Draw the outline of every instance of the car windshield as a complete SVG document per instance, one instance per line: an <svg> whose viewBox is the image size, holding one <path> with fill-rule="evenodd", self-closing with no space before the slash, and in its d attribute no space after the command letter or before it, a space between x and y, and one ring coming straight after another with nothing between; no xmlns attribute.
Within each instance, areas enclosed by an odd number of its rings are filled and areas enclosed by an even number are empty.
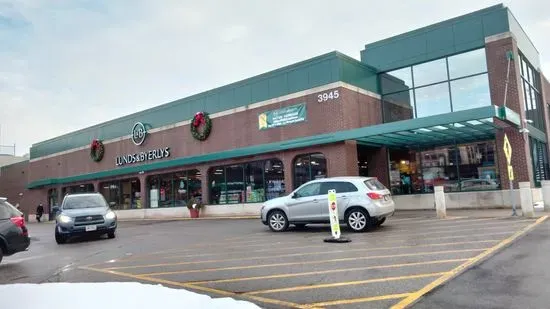
<svg viewBox="0 0 550 309"><path fill-rule="evenodd" d="M368 188L369 189L374 191L385 190L386 188L378 179L374 178L366 180L365 179L365 184Z"/></svg>
<svg viewBox="0 0 550 309"><path fill-rule="evenodd" d="M62 209L81 209L88 208L107 207L106 203L102 196L98 195L85 195L81 196L70 196L66 198L63 204Z"/></svg>

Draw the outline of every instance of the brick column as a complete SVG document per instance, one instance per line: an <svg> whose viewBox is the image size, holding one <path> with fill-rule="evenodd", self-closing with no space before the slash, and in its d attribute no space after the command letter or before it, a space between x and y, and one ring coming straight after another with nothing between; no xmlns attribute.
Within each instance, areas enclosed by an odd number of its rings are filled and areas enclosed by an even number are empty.
<svg viewBox="0 0 550 309"><path fill-rule="evenodd" d="M201 179L202 197L202 201L204 205L210 204L210 185L208 177L208 166L202 166L197 169L200 171L201 175Z"/></svg>
<svg viewBox="0 0 550 309"><path fill-rule="evenodd" d="M138 177L140 184L140 195L141 209L149 208L149 195L147 189L147 175L143 174L142 174L138 176Z"/></svg>
<svg viewBox="0 0 550 309"><path fill-rule="evenodd" d="M511 63L510 70L506 104L507 107L519 114L521 119L525 119L525 108L523 96L520 83L521 81L519 57L517 43L510 34L506 33L491 37L485 42L486 54L492 104L499 106L503 106L505 89L508 59L507 58L507 52L511 50L514 54L514 59ZM519 182L523 182L528 181L533 183L533 169L528 135L519 133L519 129L511 126L501 121L497 120L494 122L503 129L496 133L496 142L498 166L501 182L501 189L509 189L509 183L506 158L503 149L503 140L505 131L512 146L512 164L514 168L514 184L516 189Z"/></svg>
<svg viewBox="0 0 550 309"><path fill-rule="evenodd" d="M386 147L382 147L375 150L370 153L370 160L367 161L368 167L369 177L377 177L379 181L387 187L390 188L389 167L389 157L388 150Z"/></svg>
<svg viewBox="0 0 550 309"><path fill-rule="evenodd" d="M327 172L329 177L348 176L358 176L359 174L358 160L357 149L357 145L356 141L345 141L344 143L340 143L336 146L334 146L338 148L333 151L325 153L327 160Z"/></svg>

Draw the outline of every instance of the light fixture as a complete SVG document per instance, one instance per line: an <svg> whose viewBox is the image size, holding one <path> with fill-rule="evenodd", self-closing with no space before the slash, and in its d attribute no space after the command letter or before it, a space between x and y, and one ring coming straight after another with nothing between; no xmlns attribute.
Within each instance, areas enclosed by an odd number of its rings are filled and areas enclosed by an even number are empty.
<svg viewBox="0 0 550 309"><path fill-rule="evenodd" d="M523 128L518 131L521 133L529 133L530 132L527 128Z"/></svg>

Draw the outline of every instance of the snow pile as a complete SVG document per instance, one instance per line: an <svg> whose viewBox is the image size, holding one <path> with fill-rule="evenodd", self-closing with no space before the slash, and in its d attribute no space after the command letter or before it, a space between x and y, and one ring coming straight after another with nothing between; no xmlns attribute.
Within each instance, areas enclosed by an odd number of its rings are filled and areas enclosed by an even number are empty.
<svg viewBox="0 0 550 309"><path fill-rule="evenodd" d="M60 283L0 285L0 307L4 308L31 309L48 309L52 308L59 309L137 309L141 308L152 309L158 308L213 309L260 309L256 305L249 302L235 300L231 298L214 298L181 289L173 289L157 285L148 285L135 282L119 283Z"/></svg>

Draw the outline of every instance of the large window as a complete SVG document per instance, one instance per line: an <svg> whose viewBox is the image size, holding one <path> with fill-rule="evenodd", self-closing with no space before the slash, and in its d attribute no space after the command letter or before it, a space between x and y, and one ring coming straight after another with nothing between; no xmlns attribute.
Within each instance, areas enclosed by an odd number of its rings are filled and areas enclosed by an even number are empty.
<svg viewBox="0 0 550 309"><path fill-rule="evenodd" d="M540 187L541 185L541 181L550 179L550 169L548 157L547 144L534 138L530 137L529 142L531 149L532 162L533 166L535 186Z"/></svg>
<svg viewBox="0 0 550 309"><path fill-rule="evenodd" d="M544 125L544 117L541 93L541 81L539 72L530 64L524 56L520 52L520 59L521 65L520 69L521 75L521 83L522 93L524 97L524 105L527 119L531 121L533 126L541 130L545 130Z"/></svg>
<svg viewBox="0 0 550 309"><path fill-rule="evenodd" d="M190 170L188 171L183 171L151 176L147 178L147 189L149 193L149 208L170 207L184 207L191 198L201 201L202 199L201 173L197 170Z"/></svg>
<svg viewBox="0 0 550 309"><path fill-rule="evenodd" d="M478 49L472 51L388 72L380 75L383 107L384 122L389 122L424 117L490 105L491 105L485 49Z"/></svg>
<svg viewBox="0 0 550 309"><path fill-rule="evenodd" d="M75 193L84 193L93 192L95 191L94 186L94 185L90 183L88 184L84 184L66 187L62 187L62 195L63 197L68 194Z"/></svg>
<svg viewBox="0 0 550 309"><path fill-rule="evenodd" d="M498 174L497 161L494 141L444 146L427 150L417 151L390 150L390 179L392 194L406 194L429 193L433 192L435 186L443 186L446 192L486 190L500 189L500 175Z"/></svg>
<svg viewBox="0 0 550 309"><path fill-rule="evenodd" d="M99 190L104 197L111 208L120 210L133 209L139 209L143 208L141 197L141 188L139 179L137 179L122 180L100 183L100 190Z"/></svg>
<svg viewBox="0 0 550 309"><path fill-rule="evenodd" d="M308 154L297 156L294 161L294 188L297 188L303 184L314 179L327 178L327 163L326 159L323 154L319 153L315 153L313 154Z"/></svg>
<svg viewBox="0 0 550 309"><path fill-rule="evenodd" d="M277 159L269 159L271 160L256 161L242 164L214 167L209 170L210 200L210 204L258 203L285 195L284 170L283 165L281 161Z"/></svg>

